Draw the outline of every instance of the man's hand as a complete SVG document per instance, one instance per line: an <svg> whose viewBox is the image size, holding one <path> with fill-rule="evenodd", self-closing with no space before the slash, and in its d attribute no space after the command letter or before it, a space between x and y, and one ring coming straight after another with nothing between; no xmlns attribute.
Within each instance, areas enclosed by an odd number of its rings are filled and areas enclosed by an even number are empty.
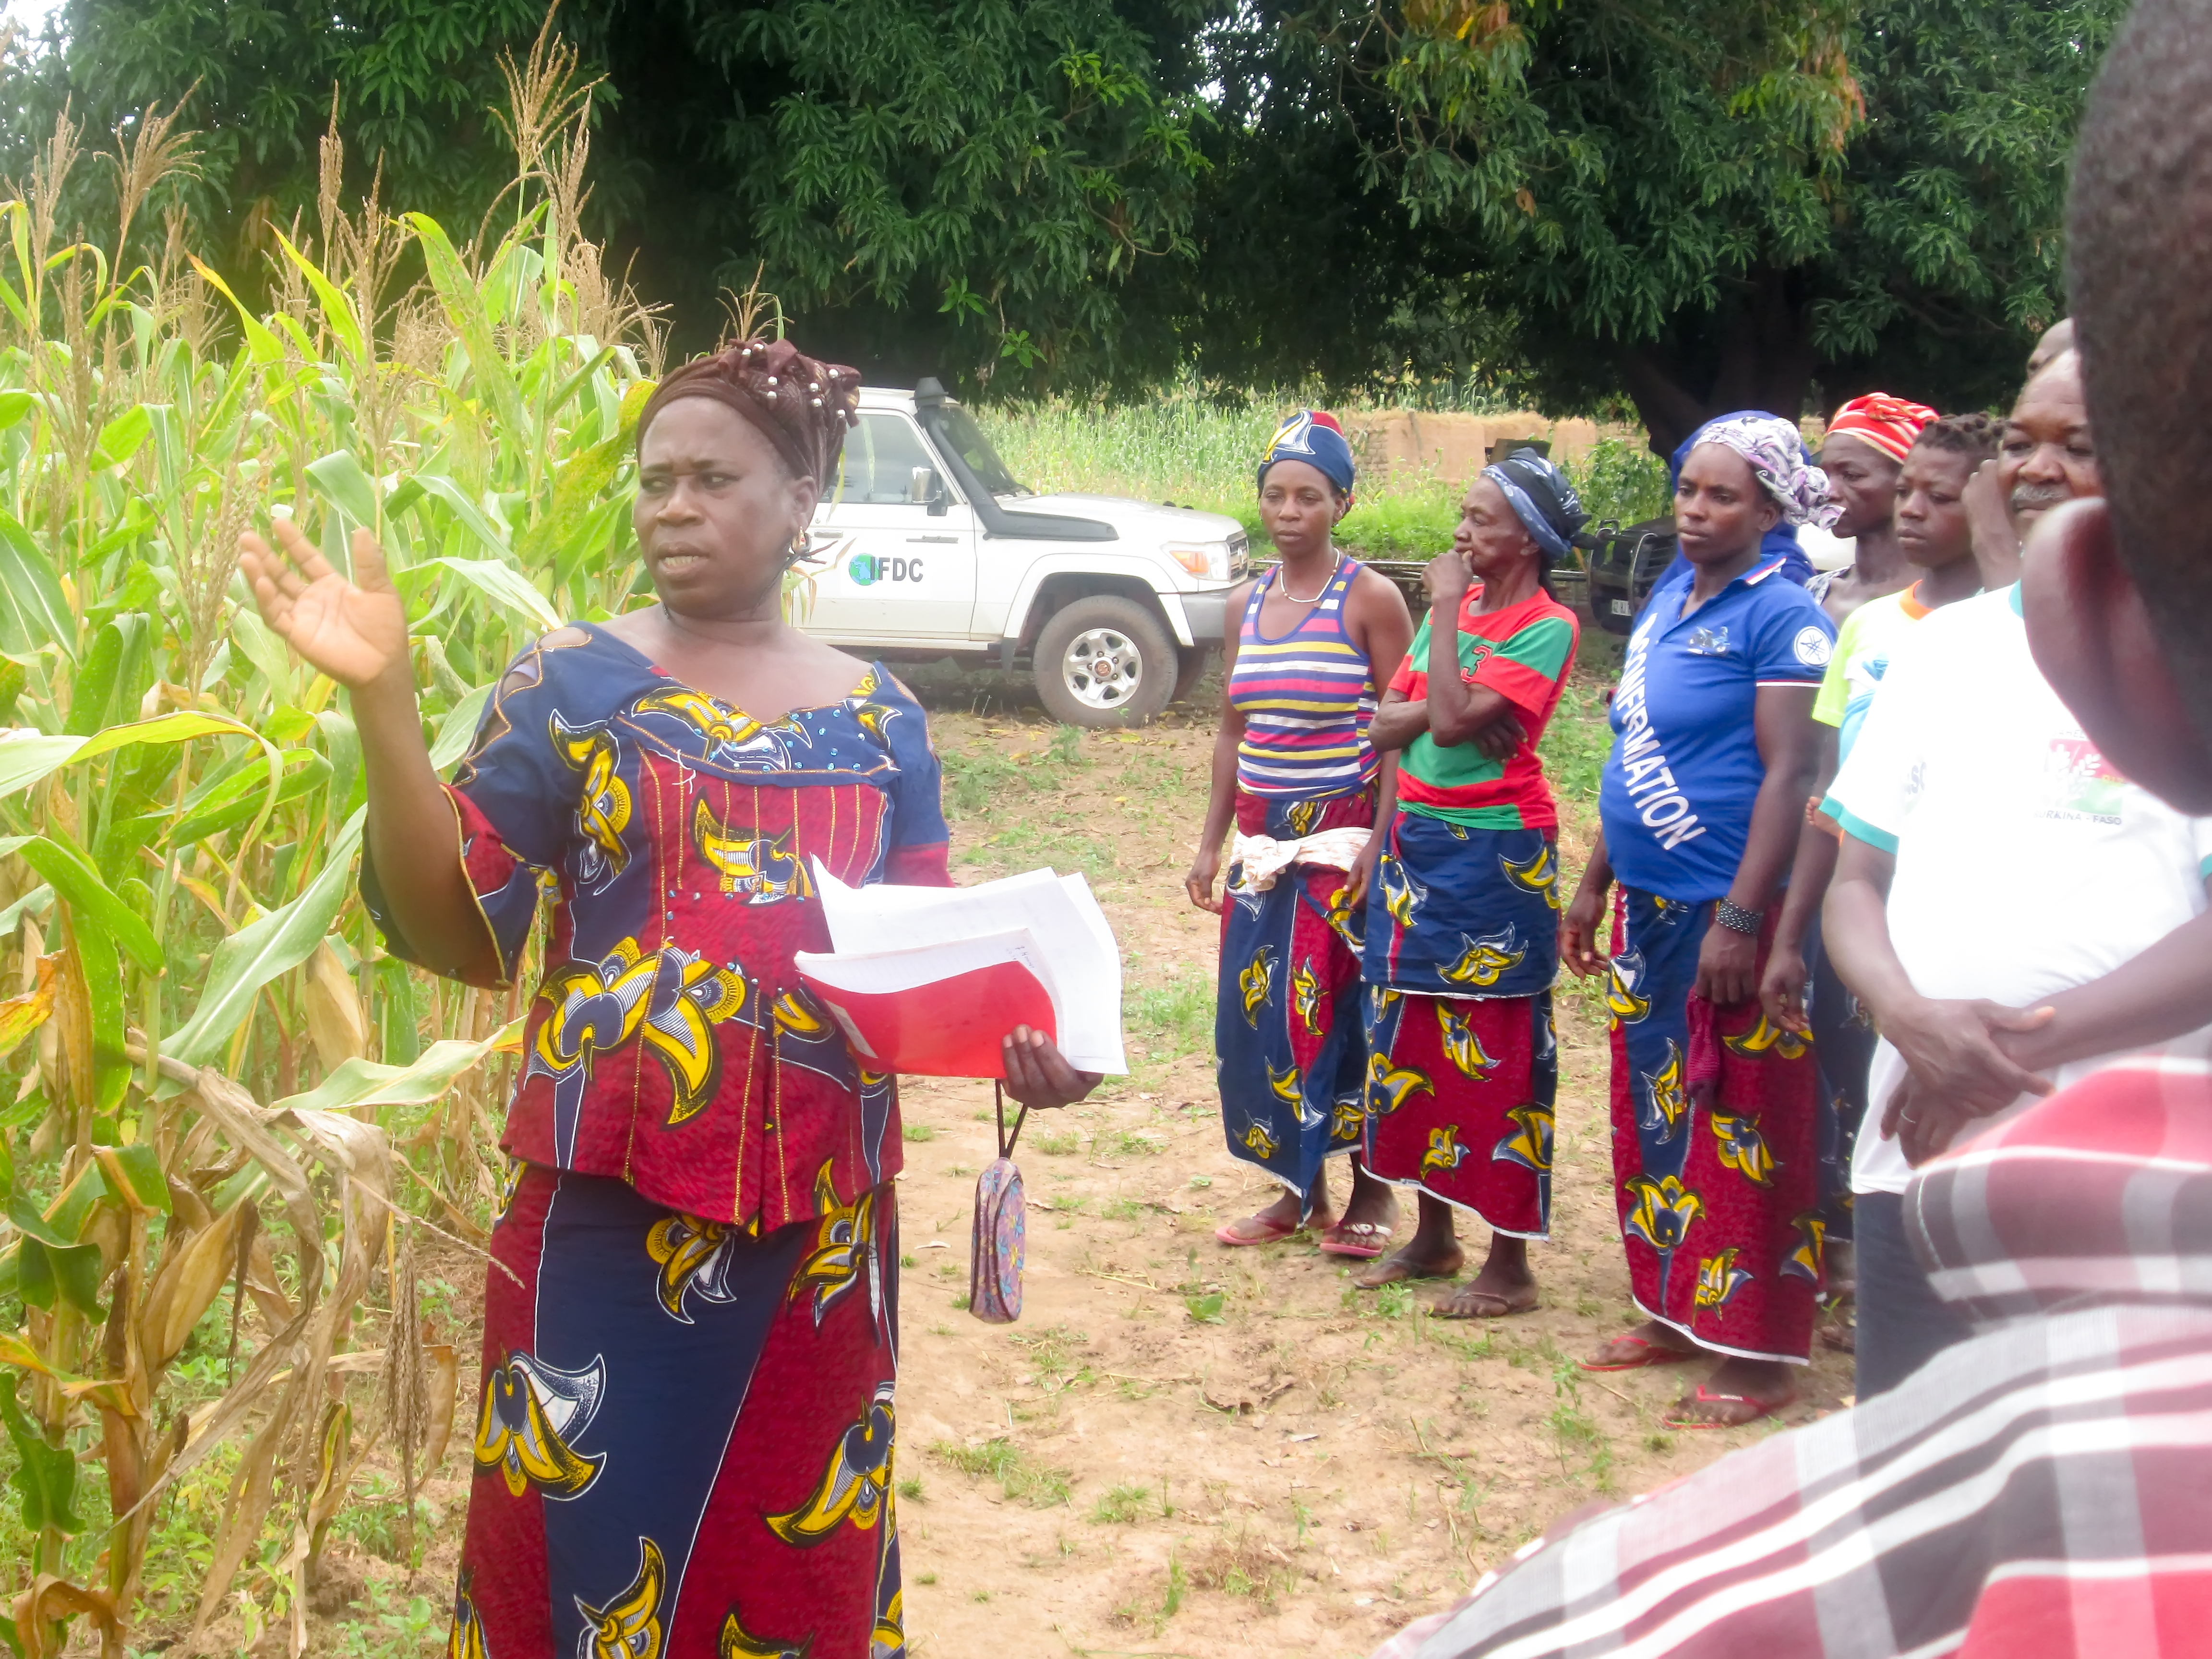
<svg viewBox="0 0 2212 1659"><path fill-rule="evenodd" d="M1897 1139L1908 1164L1916 1169L1948 1149L1961 1128L1972 1121L1975 1115L1920 1089L1909 1072L1893 1093L1884 1114L1885 1127L1894 1121Z"/></svg>
<svg viewBox="0 0 2212 1659"><path fill-rule="evenodd" d="M1778 933L1770 950L1767 965L1759 981L1759 994L1766 1018L1778 1027L1802 1034L1810 1030L1804 1004L1807 969L1802 950L1796 942L1783 939Z"/></svg>
<svg viewBox="0 0 2212 1659"><path fill-rule="evenodd" d="M1759 989L1756 974L1757 938L1723 927L1716 920L1708 927L1700 950L1694 992L1717 1007L1729 1007L1751 1000Z"/></svg>
<svg viewBox="0 0 2212 1659"><path fill-rule="evenodd" d="M1559 926L1560 957L1570 970L1584 978L1595 977L1609 971L1609 959L1599 949L1598 941L1603 921L1607 890L1584 881L1561 916Z"/></svg>
<svg viewBox="0 0 2212 1659"><path fill-rule="evenodd" d="M1219 873L1221 855L1218 848L1200 849L1186 875L1186 888L1192 902L1199 908L1218 915L1223 910L1223 900L1214 893L1214 887Z"/></svg>
<svg viewBox="0 0 2212 1659"><path fill-rule="evenodd" d="M1060 1109L1087 1097L1100 1081L1102 1074L1077 1071L1068 1062L1050 1037L1025 1025L1019 1025L1003 1040L1006 1091L1030 1110Z"/></svg>
<svg viewBox="0 0 2212 1659"><path fill-rule="evenodd" d="M2053 1017L2051 1008L2018 1009L1984 1000L1938 1000L1917 997L1899 1006L1875 1010L1877 1027L1899 1051L1911 1075L1912 1091L1895 1091L1884 1113L1880 1132L1887 1138L1898 1134L1905 1098L1917 1098L1962 1116L1982 1116L2001 1110L2025 1093L2049 1095L2055 1085L2008 1058L1996 1039L2000 1032L2033 1032Z"/></svg>
<svg viewBox="0 0 2212 1659"><path fill-rule="evenodd" d="M354 691L367 688L388 674L410 675L407 624L404 607L389 579L380 548L367 530L356 530L352 541L354 581L339 574L289 519L279 519L274 527L282 552L252 532L240 536L239 562L264 619L310 665Z"/></svg>

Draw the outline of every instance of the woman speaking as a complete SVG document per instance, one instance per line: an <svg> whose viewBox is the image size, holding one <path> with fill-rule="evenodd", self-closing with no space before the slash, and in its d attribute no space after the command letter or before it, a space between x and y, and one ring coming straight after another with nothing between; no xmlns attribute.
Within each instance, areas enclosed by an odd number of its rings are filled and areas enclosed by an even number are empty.
<svg viewBox="0 0 2212 1659"><path fill-rule="evenodd" d="M866 1070L795 975L793 953L829 946L811 864L848 883L949 884L938 767L921 708L889 674L810 640L781 621L781 580L838 461L858 380L781 343L750 342L684 366L662 381L640 419L635 528L658 605L544 635L507 669L453 787L441 787L423 744L403 608L373 538L356 533L350 582L283 522L281 554L249 535L240 559L265 618L304 659L350 690L369 781L363 893L392 953L475 985L503 986L516 975L544 890L551 917L503 1145L518 1163L493 1234L471 1495L449 1651L477 1659L903 1651L892 1466L898 1256L893 1180L902 1159L895 1079ZM1004 1044L1007 1086L1028 1106L1061 1106L1092 1087L1042 1035L1018 1027Z"/></svg>

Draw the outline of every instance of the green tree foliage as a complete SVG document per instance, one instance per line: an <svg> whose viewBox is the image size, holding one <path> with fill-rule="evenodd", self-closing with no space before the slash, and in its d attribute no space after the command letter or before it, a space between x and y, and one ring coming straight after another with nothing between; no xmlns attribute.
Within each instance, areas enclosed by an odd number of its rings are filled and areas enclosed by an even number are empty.
<svg viewBox="0 0 2212 1659"><path fill-rule="evenodd" d="M934 372L1005 390L1140 389L1189 366L1228 384L1486 382L1565 410L1628 395L1662 445L1718 409L1828 403L1875 385L1954 408L2002 400L2032 335L2063 310L2059 229L2066 156L2083 91L2125 0L568 0L556 20L599 86L591 226L671 311L679 349L706 344L721 327L716 295L754 283L779 295L809 343L892 378ZM68 0L65 53L9 81L21 132L40 135L65 96L94 133L153 103L181 100L203 150L192 205L228 275L255 286L276 225L317 201L316 144L333 107L358 168L380 155L389 198L422 203L455 225L474 224L507 182L512 154L487 110L505 102L497 58L525 50L544 18L530 0Z"/></svg>
<svg viewBox="0 0 2212 1659"><path fill-rule="evenodd" d="M1190 262L1199 102L1160 94L1150 42L1101 0L888 0L862 9L826 0L711 5L703 0L569 0L554 23L582 55L581 77L599 77L592 228L630 256L644 291L672 305L679 349L708 344L722 325L715 295L759 281L806 324L809 345L900 371L1081 380L1123 373L1117 291L1140 262ZM381 161L385 200L404 199L459 225L474 225L511 180L514 154L489 112L507 103L500 58L522 58L546 16L538 0L73 0L61 14L66 44L27 100L17 150L42 136L64 98L94 133L150 105L185 103L184 122L202 134L194 210L227 273L253 288L276 228L318 201L318 140L334 114L362 186L370 161Z"/></svg>
<svg viewBox="0 0 2212 1659"><path fill-rule="evenodd" d="M1546 0L1408 0L1301 10L1284 21L1325 42L1347 81L1381 95L1383 120L1343 100L1338 118L1357 128L1366 165L1430 239L1425 270L1465 270L1477 302L1510 319L1521 358L1548 402L1571 405L1625 390L1662 447L1711 412L1754 404L1795 414L1814 386L1830 400L1877 384L1956 407L2008 396L2032 336L2063 312L2059 236L2065 162L2083 93L2125 0L1678 0L1596 5Z"/></svg>

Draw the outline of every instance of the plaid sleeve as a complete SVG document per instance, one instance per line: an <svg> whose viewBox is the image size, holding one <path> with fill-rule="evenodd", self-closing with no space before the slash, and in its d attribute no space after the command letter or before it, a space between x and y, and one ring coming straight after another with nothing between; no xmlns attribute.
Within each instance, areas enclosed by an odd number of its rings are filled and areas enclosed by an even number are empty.
<svg viewBox="0 0 2212 1659"><path fill-rule="evenodd" d="M1573 653L1575 629L1571 621L1556 616L1543 616L1498 644L1467 678L1470 684L1495 690L1522 709L1539 718L1550 708Z"/></svg>
<svg viewBox="0 0 2212 1659"><path fill-rule="evenodd" d="M1425 669L1431 638L1430 617L1425 615L1388 689L1408 701L1415 701L1425 696L1426 681Z"/></svg>

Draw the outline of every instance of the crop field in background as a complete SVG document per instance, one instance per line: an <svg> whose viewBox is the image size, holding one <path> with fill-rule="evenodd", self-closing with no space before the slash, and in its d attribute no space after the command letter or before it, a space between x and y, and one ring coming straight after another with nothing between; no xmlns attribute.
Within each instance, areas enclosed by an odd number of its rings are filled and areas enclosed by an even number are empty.
<svg viewBox="0 0 2212 1659"><path fill-rule="evenodd" d="M1140 404L1002 404L983 406L976 413L1016 477L1038 492L1073 490L1131 496L1230 514L1245 524L1255 556L1268 555L1256 507L1255 469L1284 413L1310 404L1312 396L1292 391L1238 392L1211 397L1188 388ZM1468 480L1425 471L1363 485L1339 532L1341 545L1370 557L1425 558L1449 546ZM1565 467L1595 520L1632 524L1666 510L1664 465L1642 445L1608 438ZM1361 407L1339 404L1340 413Z"/></svg>

